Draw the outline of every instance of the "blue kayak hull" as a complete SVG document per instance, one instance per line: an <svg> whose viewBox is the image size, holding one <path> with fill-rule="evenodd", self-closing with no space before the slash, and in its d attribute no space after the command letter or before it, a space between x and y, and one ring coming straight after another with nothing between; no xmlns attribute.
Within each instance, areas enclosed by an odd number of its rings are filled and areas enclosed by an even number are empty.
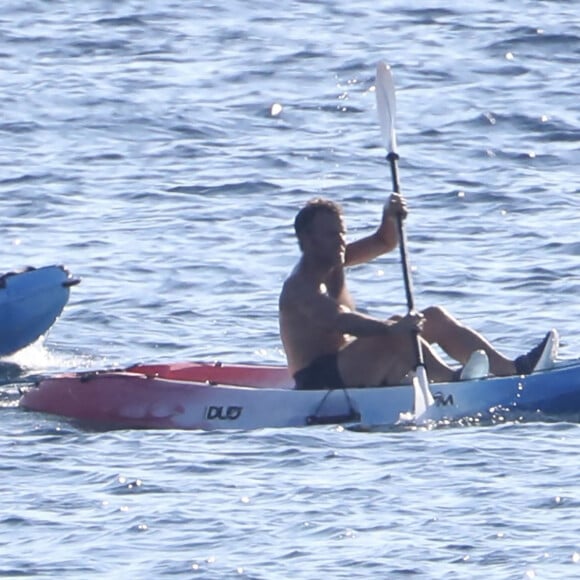
<svg viewBox="0 0 580 580"><path fill-rule="evenodd" d="M52 265L39 268L29 268L21 272L7 273L0 277L0 356L6 356L14 353L31 344L48 331L62 312L69 299L70 288L80 280L72 278L67 270L61 266Z"/></svg>

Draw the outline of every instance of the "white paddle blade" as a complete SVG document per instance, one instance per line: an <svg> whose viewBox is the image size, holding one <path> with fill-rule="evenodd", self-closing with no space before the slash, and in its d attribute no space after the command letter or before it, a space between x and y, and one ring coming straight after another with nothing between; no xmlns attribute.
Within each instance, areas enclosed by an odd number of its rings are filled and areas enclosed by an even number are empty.
<svg viewBox="0 0 580 580"><path fill-rule="evenodd" d="M412 425L421 426L436 422L442 419L443 415L441 411L436 405L430 390L426 370L424 366L418 366L416 370L411 374L412 384L414 394L413 411L400 413L398 424L405 425Z"/></svg>
<svg viewBox="0 0 580 580"><path fill-rule="evenodd" d="M434 400L430 390L428 378L426 370L424 366L419 366L415 371L415 378L417 379L418 385L414 383L415 391L415 402L416 406L415 411L417 415L421 414L429 407L434 406ZM420 408L421 412L418 412ZM417 385L419 389L416 388Z"/></svg>
<svg viewBox="0 0 580 580"><path fill-rule="evenodd" d="M390 67L385 62L381 61L377 66L375 86L375 90L377 103L377 108L383 140L388 153L396 153L396 144L395 121L396 109L395 90Z"/></svg>

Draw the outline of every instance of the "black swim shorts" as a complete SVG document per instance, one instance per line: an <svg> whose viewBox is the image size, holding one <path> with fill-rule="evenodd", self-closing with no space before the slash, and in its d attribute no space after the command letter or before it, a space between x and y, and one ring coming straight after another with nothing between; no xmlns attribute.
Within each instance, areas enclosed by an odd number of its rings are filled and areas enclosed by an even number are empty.
<svg viewBox="0 0 580 580"><path fill-rule="evenodd" d="M309 366L302 369L294 374L294 378L296 383L296 389L305 390L331 389L334 388L345 388L345 385L339 372L336 353L321 356L314 360Z"/></svg>

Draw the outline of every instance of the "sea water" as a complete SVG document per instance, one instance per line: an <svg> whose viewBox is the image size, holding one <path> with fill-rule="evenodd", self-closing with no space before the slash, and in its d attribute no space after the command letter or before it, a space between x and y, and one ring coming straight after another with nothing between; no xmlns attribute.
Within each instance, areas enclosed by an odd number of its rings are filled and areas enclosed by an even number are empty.
<svg viewBox="0 0 580 580"><path fill-rule="evenodd" d="M392 185L379 130L373 86L376 62L390 63L396 84L401 186L409 204L408 243L417 307L440 303L512 357L529 349L553 326L562 333L561 359L573 359L580 353L580 239L578 235L580 138L580 24L576 1L515 0L468 3L419 0L376 3L365 0L194 3L182 1L5 1L0 19L0 216L3 270L62 262L83 282L72 290L68 306L45 340L8 360L2 370L0 438L0 576L24 578L254 578L570 578L580 575L578 423L498 421L493 425L364 433L330 426L253 432L101 431L17 408L18 390L34 375L59 371L177 360L284 363L276 320L279 286L299 256L291 225L297 209L312 196L327 196L343 204L350 239L373 232ZM361 308L378 317L406 311L398 253L351 270L351 289Z"/></svg>

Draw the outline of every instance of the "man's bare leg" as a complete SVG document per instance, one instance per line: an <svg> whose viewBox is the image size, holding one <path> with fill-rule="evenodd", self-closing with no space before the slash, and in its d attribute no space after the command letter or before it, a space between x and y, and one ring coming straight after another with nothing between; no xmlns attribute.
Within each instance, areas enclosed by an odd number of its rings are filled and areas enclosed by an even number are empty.
<svg viewBox="0 0 580 580"><path fill-rule="evenodd" d="M498 351L481 335L472 329L462 324L442 307L430 307L423 311L425 319L421 336L428 342L438 344L449 356L463 364L467 362L470 355L476 350L481 349L485 351L489 359L491 372L497 376L507 376L516 374L515 362Z"/></svg>

